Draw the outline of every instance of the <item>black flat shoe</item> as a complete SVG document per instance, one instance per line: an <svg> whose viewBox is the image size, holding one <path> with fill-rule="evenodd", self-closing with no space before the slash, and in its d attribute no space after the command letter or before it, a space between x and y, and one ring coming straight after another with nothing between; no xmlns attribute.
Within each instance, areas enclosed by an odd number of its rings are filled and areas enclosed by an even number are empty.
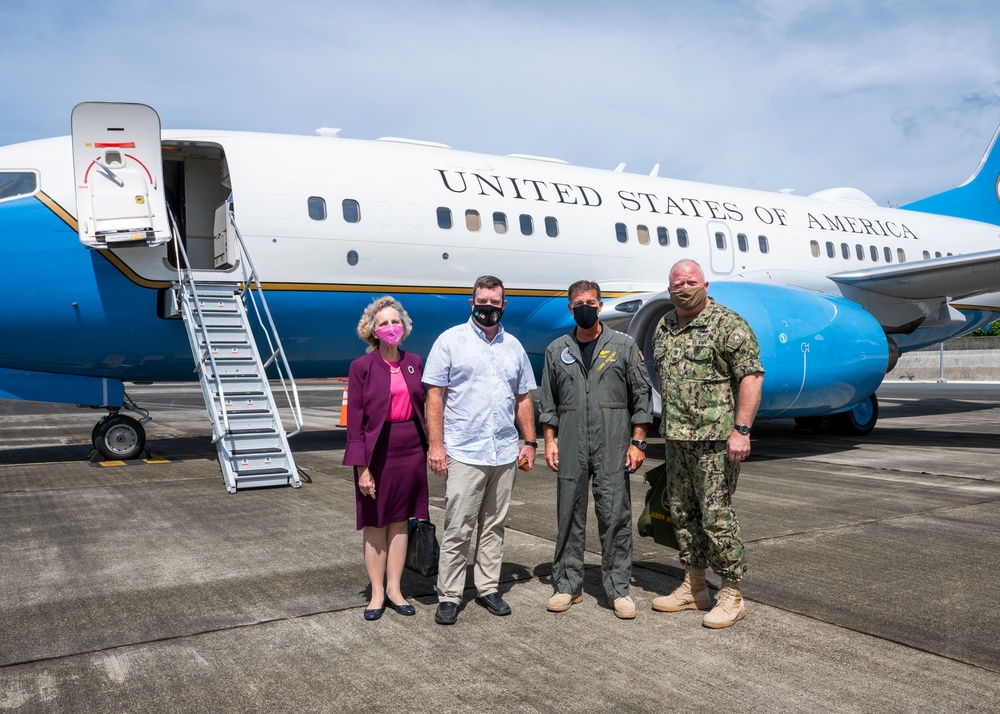
<svg viewBox="0 0 1000 714"><path fill-rule="evenodd" d="M374 609L365 609L363 614L365 620L371 621L379 619L383 614L385 608L384 603L382 608Z"/></svg>
<svg viewBox="0 0 1000 714"><path fill-rule="evenodd" d="M435 623L443 625L450 625L455 624L457 617L458 603L446 602L439 602L435 617Z"/></svg>
<svg viewBox="0 0 1000 714"><path fill-rule="evenodd" d="M475 598L476 603L484 607L492 614L498 616L505 616L511 614L511 609L507 603L503 600L499 592L494 592L482 597Z"/></svg>
<svg viewBox="0 0 1000 714"><path fill-rule="evenodd" d="M401 605L394 604L389 598L383 604L383 609L390 608L400 615L409 616L415 615L416 611L414 606L408 603Z"/></svg>

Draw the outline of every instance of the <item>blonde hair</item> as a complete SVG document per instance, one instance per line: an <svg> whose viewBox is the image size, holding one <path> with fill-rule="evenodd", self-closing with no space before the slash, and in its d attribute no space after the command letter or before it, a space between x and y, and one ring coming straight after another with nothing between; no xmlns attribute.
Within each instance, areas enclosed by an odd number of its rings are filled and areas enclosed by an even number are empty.
<svg viewBox="0 0 1000 714"><path fill-rule="evenodd" d="M359 337L373 347L378 347L380 341L375 334L375 327L376 315L382 310L388 307L394 308L399 314L403 327L403 340L409 335L412 329L412 322L406 311L398 301L393 296L384 296L375 299L366 307L362 314L357 327L357 333Z"/></svg>

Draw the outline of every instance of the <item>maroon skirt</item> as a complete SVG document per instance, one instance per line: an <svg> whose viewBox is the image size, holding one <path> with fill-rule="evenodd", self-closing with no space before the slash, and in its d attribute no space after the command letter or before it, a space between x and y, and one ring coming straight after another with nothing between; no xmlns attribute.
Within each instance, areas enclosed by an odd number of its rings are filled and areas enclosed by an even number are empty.
<svg viewBox="0 0 1000 714"><path fill-rule="evenodd" d="M355 467L355 486L357 510L357 526L359 530L366 526L382 528L391 523L404 522L410 518L429 519L426 449L418 423L414 420L403 422L388 422L384 424L374 450L369 468L375 484L375 499L362 494L358 486L359 468Z"/></svg>

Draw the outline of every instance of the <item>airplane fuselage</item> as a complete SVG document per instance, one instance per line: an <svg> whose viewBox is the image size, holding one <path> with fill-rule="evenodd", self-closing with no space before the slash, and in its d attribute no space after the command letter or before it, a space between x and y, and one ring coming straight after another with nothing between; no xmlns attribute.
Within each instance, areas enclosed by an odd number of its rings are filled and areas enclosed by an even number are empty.
<svg viewBox="0 0 1000 714"><path fill-rule="evenodd" d="M415 321L407 348L425 354L440 331L469 317L468 296L476 276L493 273L505 281L509 302L503 324L523 342L537 368L547 343L573 326L565 296L566 286L582 277L600 282L612 324L626 325L637 303L665 290L670 265L684 257L699 261L711 283L709 292L738 312L760 297L758 330L771 381L785 396L761 407L763 415L840 408L874 391L889 362L884 333L898 332L907 349L929 344L987 323L1000 303L995 294L983 294L962 306L966 321L923 332L905 327L927 321L947 295L917 301L876 294L828 278L848 271L1000 249L1000 231L992 224L881 207L857 192L839 190L818 199L571 166L540 158L490 156L400 140L359 141L326 136L292 136L229 132L163 132L164 179L175 188L172 209L182 223L192 264L205 277L227 273L212 265L213 215L231 192L236 220L258 271L296 377L339 376L365 348L354 332L360 313L372 298L387 293L398 296ZM90 249L80 243L68 137L0 148L0 169L36 172L38 192L0 201L0 254L10 273L0 289L5 306L2 327L9 338L0 352L0 367L136 381L193 379L193 358L180 322L163 314L164 296L179 277L170 245ZM838 319L845 321L825 337L827 347L853 330L862 338L853 364L864 365L863 376L847 374L831 396L796 402L806 381L802 354L816 354L820 345L806 346ZM795 303L799 294L822 301L801 314L827 314L827 326L799 318ZM738 284L773 287L744 301ZM785 362L792 372L780 382Z"/></svg>

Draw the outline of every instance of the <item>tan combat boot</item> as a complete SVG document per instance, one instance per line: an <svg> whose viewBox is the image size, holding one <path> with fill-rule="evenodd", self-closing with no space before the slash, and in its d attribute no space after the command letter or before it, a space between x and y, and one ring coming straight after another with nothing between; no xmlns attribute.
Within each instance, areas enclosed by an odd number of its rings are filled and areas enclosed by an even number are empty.
<svg viewBox="0 0 1000 714"><path fill-rule="evenodd" d="M630 596L626 595L618 598L613 601L614 614L620 619L634 619L636 616L636 608L634 602Z"/></svg>
<svg viewBox="0 0 1000 714"><path fill-rule="evenodd" d="M705 575L706 569L686 566L684 579L681 585L669 595L655 598L652 602L652 609L661 612L674 612L691 609L707 610L712 607L711 598L706 586Z"/></svg>
<svg viewBox="0 0 1000 714"><path fill-rule="evenodd" d="M569 610L573 604L579 604L583 599L582 594L574 595L567 593L555 593L549 600L547 606L547 610L551 612L563 612Z"/></svg>
<svg viewBox="0 0 1000 714"><path fill-rule="evenodd" d="M746 613L738 583L731 581L723 580L715 607L703 618L703 625L708 628L717 629L729 627L745 617Z"/></svg>

